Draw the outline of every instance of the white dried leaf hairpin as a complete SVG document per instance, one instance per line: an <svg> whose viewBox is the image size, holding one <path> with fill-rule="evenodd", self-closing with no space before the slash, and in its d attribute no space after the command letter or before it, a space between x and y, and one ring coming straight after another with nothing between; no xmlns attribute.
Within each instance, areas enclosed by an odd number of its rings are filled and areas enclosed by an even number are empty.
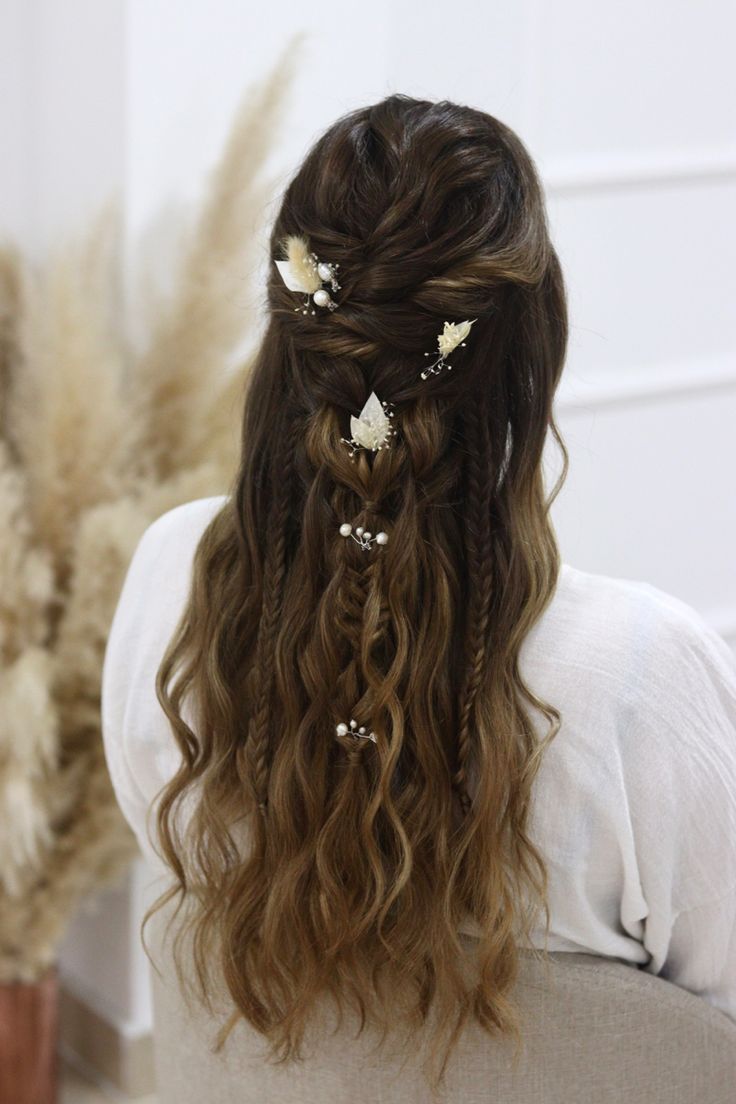
<svg viewBox="0 0 736 1104"><path fill-rule="evenodd" d="M389 447L390 437L396 432L390 420L395 416L390 404L382 401L372 391L359 415L350 417L351 439L341 438L341 441L349 447L351 459L361 449L376 451Z"/></svg>
<svg viewBox="0 0 736 1104"><path fill-rule="evenodd" d="M276 260L275 264L288 290L305 294L304 306L293 309L304 314L317 312L310 308L310 300L319 307L327 307L331 312L339 305L332 299L329 292L323 285L328 283L333 293L341 289L337 279L338 264L322 261L310 250L306 239L300 236L290 235L285 239L284 246L287 256L285 260Z"/></svg>
<svg viewBox="0 0 736 1104"><path fill-rule="evenodd" d="M439 374L445 366L450 372L451 366L446 359L458 346L464 346L472 325L477 319L456 323L444 322L444 330L438 337L438 345L439 357L427 368L421 372L421 379L425 380L431 375ZM431 356L431 353L425 353L424 356Z"/></svg>

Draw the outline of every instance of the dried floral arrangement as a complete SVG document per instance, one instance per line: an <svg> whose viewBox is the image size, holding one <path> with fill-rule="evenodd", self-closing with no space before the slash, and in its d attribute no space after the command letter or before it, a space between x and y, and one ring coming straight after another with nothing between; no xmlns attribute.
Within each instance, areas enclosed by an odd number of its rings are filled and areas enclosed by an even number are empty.
<svg viewBox="0 0 736 1104"><path fill-rule="evenodd" d="M55 960L60 941L80 902L93 890L118 880L138 848L116 804L107 773L100 731L100 680L107 633L130 557L144 528L162 512L187 500L228 491L238 452L238 411L248 365L232 369L253 319L243 302L244 275L259 260L256 236L273 184L263 174L293 67L295 43L291 43L267 80L245 98L198 216L191 226L170 295L156 306L142 351L136 353L120 324L120 254L114 216L101 217L87 238L34 268L12 249L0 251L0 759L0 982L37 980Z"/></svg>

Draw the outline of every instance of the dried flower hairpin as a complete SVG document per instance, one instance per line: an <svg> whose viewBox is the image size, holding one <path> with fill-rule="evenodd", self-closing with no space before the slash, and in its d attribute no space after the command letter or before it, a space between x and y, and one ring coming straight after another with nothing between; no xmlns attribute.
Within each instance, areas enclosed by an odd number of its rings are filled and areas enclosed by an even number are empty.
<svg viewBox="0 0 736 1104"><path fill-rule="evenodd" d="M469 333L472 325L477 319L456 323L444 322L444 330L438 337L438 345L439 357L427 368L421 372L421 379L425 380L431 375L439 374L445 366L450 372L451 366L445 359L459 346L465 346L465 339ZM431 353L425 353L424 356L431 356Z"/></svg>
<svg viewBox="0 0 736 1104"><path fill-rule="evenodd" d="M275 264L287 288L292 291L305 293L304 307L293 309L307 315L310 310L310 296L313 303L320 307L327 307L331 312L339 305L332 299L328 291L323 285L328 282L334 294L341 288L337 280L337 271L339 265L322 261L310 250L306 239L300 236L290 235L285 240L284 245L287 256L286 260L276 260ZM317 313L311 308L311 314Z"/></svg>
<svg viewBox="0 0 736 1104"><path fill-rule="evenodd" d="M375 392L371 392L358 417L352 416L350 420L351 439L340 438L349 447L351 459L359 449L377 451L389 447L390 437L396 432L390 420L395 416L390 404L379 400Z"/></svg>

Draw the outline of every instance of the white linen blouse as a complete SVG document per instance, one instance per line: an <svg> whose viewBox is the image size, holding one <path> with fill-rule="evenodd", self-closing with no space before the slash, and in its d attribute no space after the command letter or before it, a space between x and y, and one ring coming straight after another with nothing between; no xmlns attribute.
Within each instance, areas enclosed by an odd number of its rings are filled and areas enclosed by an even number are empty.
<svg viewBox="0 0 736 1104"><path fill-rule="evenodd" d="M736 1020L736 659L724 640L685 602L647 583L585 572L563 563L552 600L521 646L520 671L539 697L556 705L562 716L561 729L546 751L533 791L529 833L545 859L549 875L550 951L586 952L624 960L692 991ZM180 755L155 692L155 673L181 614L188 592L193 554L204 529L224 502L223 496L191 501L164 514L145 530L130 565L109 635L102 681L103 738L108 767L118 802L155 874L166 873L147 835L147 815L154 810L157 794L176 768ZM545 946L541 926L531 942ZM547 721L539 714L539 734L546 735Z"/></svg>

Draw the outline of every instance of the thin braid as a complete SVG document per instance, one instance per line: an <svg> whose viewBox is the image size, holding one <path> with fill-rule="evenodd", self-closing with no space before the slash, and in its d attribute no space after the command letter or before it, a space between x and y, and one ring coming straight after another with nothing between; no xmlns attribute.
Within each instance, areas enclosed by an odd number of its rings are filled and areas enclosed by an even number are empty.
<svg viewBox="0 0 736 1104"><path fill-rule="evenodd" d="M262 611L258 634L257 665L259 690L257 706L252 716L248 734L247 753L254 792L261 813L265 818L268 802L269 748L269 726L271 697L274 677L275 638L280 621L286 572L287 533L292 494L293 475L295 464L294 434L285 434L286 441L281 479L269 526L269 542L264 566Z"/></svg>
<svg viewBox="0 0 736 1104"><path fill-rule="evenodd" d="M471 743L471 728L476 700L486 666L488 645L488 633L492 588L492 561L488 553L491 531L489 501L488 456L488 424L486 411L481 403L471 401L467 407L466 520L465 533L469 584L467 608L468 616L465 645L466 669L460 700L456 767L453 782L459 794L463 811L466 815L472 802L467 788L467 765Z"/></svg>

